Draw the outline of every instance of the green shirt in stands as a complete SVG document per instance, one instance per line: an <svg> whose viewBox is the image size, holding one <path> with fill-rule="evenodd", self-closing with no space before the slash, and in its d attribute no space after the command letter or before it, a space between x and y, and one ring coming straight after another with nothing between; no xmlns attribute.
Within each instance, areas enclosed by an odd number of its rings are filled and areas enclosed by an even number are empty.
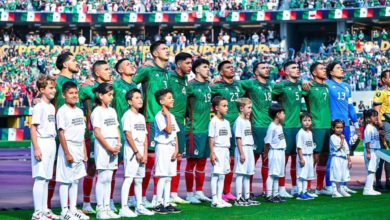
<svg viewBox="0 0 390 220"><path fill-rule="evenodd" d="M186 111L187 101L187 94L186 90L187 82L187 77L185 76L180 76L175 72L169 72L168 77L168 88L169 88L173 91L174 104L170 111L175 117L176 121L180 124L184 124L184 119Z"/></svg>

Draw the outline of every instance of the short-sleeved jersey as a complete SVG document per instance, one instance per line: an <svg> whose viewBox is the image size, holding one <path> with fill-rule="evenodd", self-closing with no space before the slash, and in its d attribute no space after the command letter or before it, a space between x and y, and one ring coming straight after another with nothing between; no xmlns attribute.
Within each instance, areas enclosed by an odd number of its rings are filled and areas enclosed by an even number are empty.
<svg viewBox="0 0 390 220"><path fill-rule="evenodd" d="M128 131L131 135L134 142L137 146L144 146L146 139L147 132L145 119L143 115L139 113L134 113L133 111L129 110L124 113L124 114L121 120L122 122L123 130L124 132ZM129 142L125 141L125 147L129 147Z"/></svg>
<svg viewBox="0 0 390 220"><path fill-rule="evenodd" d="M376 91L373 99L374 105L380 105L380 113L382 114L382 118L379 120L385 120L383 114L389 114L390 112L390 91L385 89L384 90L380 90Z"/></svg>
<svg viewBox="0 0 390 220"><path fill-rule="evenodd" d="M246 119L243 119L243 118L239 116L236 120L234 124L233 130L235 138L241 138L242 147L243 146L254 146L254 140L252 134L252 128L250 120ZM236 146L238 146L237 144L236 142Z"/></svg>
<svg viewBox="0 0 390 220"><path fill-rule="evenodd" d="M209 126L209 130L208 135L209 137L213 138L214 147L230 148L230 138L232 137L230 123L225 119L222 120L215 116L211 119Z"/></svg>
<svg viewBox="0 0 390 220"><path fill-rule="evenodd" d="M174 104L170 111L175 117L177 122L180 124L184 124L184 118L186 113L187 99L187 95L186 88L188 84L187 81L187 77L185 76L180 76L175 72L169 72L168 79L168 88L172 89L173 94Z"/></svg>
<svg viewBox="0 0 390 220"><path fill-rule="evenodd" d="M55 88L56 88L55 98L53 99L53 103L55 107L57 110L62 107L65 103L65 100L63 96L62 95L62 88L63 84L69 81L73 82L78 86L79 84L77 80L61 75L59 75L56 80L56 84ZM80 102L76 103L76 106L80 106ZM80 95L80 92L79 93Z"/></svg>
<svg viewBox="0 0 390 220"><path fill-rule="evenodd" d="M284 128L300 128L300 114L301 110L302 92L301 83L302 82L298 81L294 83L290 81L286 80L279 83L274 86L272 92L273 99L278 100L279 98L283 105L285 115Z"/></svg>
<svg viewBox="0 0 390 220"><path fill-rule="evenodd" d="M217 83L211 87L212 94L213 98L215 96L221 96L227 99L228 105L228 111L226 115L224 116L226 120L228 120L231 126L233 126L234 121L235 121L239 114L239 110L238 110L236 102L238 98L240 98L244 96L245 92L242 88L239 82L235 81L230 84L222 81Z"/></svg>
<svg viewBox="0 0 390 220"><path fill-rule="evenodd" d="M376 127L375 127L370 124L368 124L365 129L364 132L364 144L365 146L368 142L370 145L370 149L381 149L380 142L379 133Z"/></svg>
<svg viewBox="0 0 390 220"><path fill-rule="evenodd" d="M207 81L203 82L198 81L194 80L189 83L187 89L188 101L187 110L189 114L189 118L187 126L187 130L191 133L207 133L209 125L210 119L211 95L211 89Z"/></svg>
<svg viewBox="0 0 390 220"><path fill-rule="evenodd" d="M95 107L91 115L91 121L93 128L100 128L101 130L101 134L102 134L104 138L115 138L119 137L118 126L119 126L116 113L114 109L110 107L106 108L100 106L96 106L98 107Z"/></svg>
<svg viewBox="0 0 390 220"><path fill-rule="evenodd" d="M270 84L266 84L260 83L258 80L253 79L249 80L245 80L240 82L241 86L245 90L252 101L253 105L252 110L253 117L252 118L253 127L260 128L267 128L272 121L273 120L269 117L268 110L271 105L272 101L272 88Z"/></svg>
<svg viewBox="0 0 390 220"><path fill-rule="evenodd" d="M346 139L344 139L342 149L341 146L341 138L338 136L334 134L330 136L330 153L332 156L336 156L345 157L349 154L349 150L348 143L347 143Z"/></svg>
<svg viewBox="0 0 390 220"><path fill-rule="evenodd" d="M298 133L296 137L296 141L297 151L298 153L298 149L300 149L302 150L302 154L313 154L315 147L313 140L313 135L311 131L305 131L305 130L301 128Z"/></svg>
<svg viewBox="0 0 390 220"><path fill-rule="evenodd" d="M321 84L313 81L309 91L302 91L302 95L306 97L308 102L306 103L312 115L313 119L313 128L320 129L328 129L331 127L330 98L328 86L325 84Z"/></svg>
<svg viewBox="0 0 390 220"><path fill-rule="evenodd" d="M161 109L161 107L156 100L154 95L158 90L162 89L167 88L168 84L168 71L156 65L149 67L151 66L144 67L138 70L137 74L133 78L133 82L137 84L142 82L142 88L145 102L144 111L143 115L146 117L146 122L153 122L157 114Z"/></svg>
<svg viewBox="0 0 390 220"><path fill-rule="evenodd" d="M99 83L95 82L93 85L89 85L81 88L79 94L79 99L81 103L81 106L83 110L85 117L86 115L88 119L89 118L92 112L92 110L94 102L95 95L93 91L95 88L99 86Z"/></svg>
<svg viewBox="0 0 390 220"><path fill-rule="evenodd" d="M176 138L178 132L180 132L180 129L175 119L174 115L170 113L172 130L171 134L169 134L164 130L167 126L167 121L166 117L162 114L162 111L159 111L155 117L155 123L154 121L155 129L155 135L154 139L157 143L162 144L166 144L175 143L175 136Z"/></svg>
<svg viewBox="0 0 390 220"><path fill-rule="evenodd" d="M79 143L83 142L86 125L84 119L83 111L80 108L76 107L72 108L67 105L63 105L58 111L56 117L57 125L57 129L60 130L60 129L64 130L64 134L66 141L69 141Z"/></svg>
<svg viewBox="0 0 390 220"><path fill-rule="evenodd" d="M113 85L114 93L113 106L117 113L119 123L121 123L121 120L124 114L129 108L127 101L125 97L128 91L137 88L136 84L127 82L122 79L117 79L119 80L114 81Z"/></svg>
<svg viewBox="0 0 390 220"><path fill-rule="evenodd" d="M34 125L38 125L37 128L37 136L41 138L52 138L56 137L56 133L55 114L55 109L53 105L49 103L45 103L44 101L41 101L33 107L32 118L32 122L30 123Z"/></svg>
<svg viewBox="0 0 390 220"><path fill-rule="evenodd" d="M264 143L266 144L270 144L270 148L273 149L281 149L285 150L287 145L286 144L285 136L284 135L282 126L279 124L277 125L273 122L271 122L268 128L266 135L264 139Z"/></svg>

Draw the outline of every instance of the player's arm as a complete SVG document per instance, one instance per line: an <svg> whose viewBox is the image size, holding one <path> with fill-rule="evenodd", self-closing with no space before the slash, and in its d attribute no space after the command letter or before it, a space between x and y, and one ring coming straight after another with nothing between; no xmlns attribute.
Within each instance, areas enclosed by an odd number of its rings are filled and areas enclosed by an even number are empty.
<svg viewBox="0 0 390 220"><path fill-rule="evenodd" d="M354 105L353 107L352 95L353 94L349 93L348 104L348 113L350 118L354 124L355 130L357 130L359 133L359 126L357 118L357 114L356 113ZM349 91L351 91L351 89L348 85Z"/></svg>
<svg viewBox="0 0 390 220"><path fill-rule="evenodd" d="M132 81L136 84L138 84L144 82L148 80L148 76L149 70L148 72L149 67L144 67L139 69L138 68L137 74L132 77Z"/></svg>
<svg viewBox="0 0 390 220"><path fill-rule="evenodd" d="M277 83L279 84L275 84L272 90L272 99L278 101L280 101L280 99L283 94L283 87L281 83Z"/></svg>
<svg viewBox="0 0 390 220"><path fill-rule="evenodd" d="M32 124L30 128L31 140L33 145L34 151L34 156L37 161L41 161L42 157L42 153L38 144L37 137L37 132L38 124Z"/></svg>
<svg viewBox="0 0 390 220"><path fill-rule="evenodd" d="M83 146L84 158L83 160L86 162L88 161L87 148L86 147L85 140L83 140L82 145Z"/></svg>
<svg viewBox="0 0 390 220"><path fill-rule="evenodd" d="M299 159L300 163L300 166L303 167L305 166L305 161L303 156L302 147L304 144L303 136L298 133L296 140L298 142L296 142L298 154Z"/></svg>
<svg viewBox="0 0 390 220"><path fill-rule="evenodd" d="M240 162L243 163L244 163L246 158L245 157L242 144L242 141L241 137L236 137L236 140L238 149L240 156Z"/></svg>
<svg viewBox="0 0 390 220"><path fill-rule="evenodd" d="M375 109L378 113L378 125L381 129L383 126L382 120L383 116L383 115L381 111L382 103L382 93L378 91L375 94L373 101L373 105L374 111Z"/></svg>
<svg viewBox="0 0 390 220"><path fill-rule="evenodd" d="M177 159L178 155L178 139L176 135L175 137L175 150L173 154L172 155L171 160L174 161Z"/></svg>
<svg viewBox="0 0 390 220"><path fill-rule="evenodd" d="M217 159L214 150L214 142L215 132L216 134L215 128L214 121L211 121L209 125L209 140L210 156L210 160L213 166L214 164L215 166Z"/></svg>
<svg viewBox="0 0 390 220"><path fill-rule="evenodd" d="M118 146L116 147L110 146L108 143L105 139L101 132L101 128L97 127L94 128L94 133L96 140L98 140L103 147L109 152L114 155L117 155L119 152L120 148Z"/></svg>
<svg viewBox="0 0 390 220"><path fill-rule="evenodd" d="M145 135L144 150L143 158L142 163L145 164L147 163L148 153L148 140L147 135Z"/></svg>
<svg viewBox="0 0 390 220"><path fill-rule="evenodd" d="M173 133L172 132L172 120L170 112L166 109L163 109L163 115L165 115L166 119L166 125L164 129L166 133L167 132L169 134Z"/></svg>
<svg viewBox="0 0 390 220"><path fill-rule="evenodd" d="M307 112L311 112L310 104L309 95L309 90L303 90L302 93L303 98L304 98L307 110Z"/></svg>
<svg viewBox="0 0 390 220"><path fill-rule="evenodd" d="M59 128L58 131L59 141L64 152L67 162L70 163L70 164L74 162L74 159L70 152L68 147L67 144L64 133L66 131L61 128Z"/></svg>

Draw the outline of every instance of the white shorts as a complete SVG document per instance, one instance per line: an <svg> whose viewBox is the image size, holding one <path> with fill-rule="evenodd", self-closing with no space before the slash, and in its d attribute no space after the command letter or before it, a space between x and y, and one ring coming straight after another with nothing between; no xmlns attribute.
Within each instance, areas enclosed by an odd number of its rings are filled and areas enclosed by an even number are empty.
<svg viewBox="0 0 390 220"><path fill-rule="evenodd" d="M84 155L84 151L82 143L78 144L74 143L68 141L67 144L69 151L73 158L74 162L70 165L67 161L63 150L61 144L60 144L57 158L56 177L56 181L58 182L67 183L71 183L82 178L82 177L86 176L86 171L85 166L83 161Z"/></svg>
<svg viewBox="0 0 390 220"><path fill-rule="evenodd" d="M155 149L155 176L160 177L172 177L177 175L177 160L172 161L171 159L173 154L175 150L175 146L171 144L166 145L164 144L157 144L156 148Z"/></svg>
<svg viewBox="0 0 390 220"><path fill-rule="evenodd" d="M223 174L223 175L227 174L231 172L230 165L230 155L229 148L216 147L214 148L214 152L215 154L217 159L216 163L213 167L212 173L215 174Z"/></svg>
<svg viewBox="0 0 390 220"><path fill-rule="evenodd" d="M281 150L277 149L273 149L271 148L268 153L268 162L269 168L268 175L271 176L284 177L285 175L285 152L282 148Z"/></svg>
<svg viewBox="0 0 390 220"><path fill-rule="evenodd" d="M38 145L40 148L42 155L41 161L37 161L35 158L34 153L34 148L32 144L31 145L31 152L32 172L32 176L33 178L40 177L48 180L52 179L54 164L56 153L56 143L54 138L41 138L37 138Z"/></svg>
<svg viewBox="0 0 390 220"><path fill-rule="evenodd" d="M136 156L133 151L131 147L126 144L124 148L124 167L125 171L124 176L127 177L141 178L145 177L145 164L141 164L137 161ZM137 146L138 153L143 156L144 150L144 146Z"/></svg>
<svg viewBox="0 0 390 220"><path fill-rule="evenodd" d="M95 139L94 144L96 169L99 170L114 170L118 169L118 156L110 153L103 147L97 139ZM116 138L108 138L106 139L105 139L110 146L115 146L117 143L118 139Z"/></svg>
<svg viewBox="0 0 390 220"><path fill-rule="evenodd" d="M239 174L250 175L254 175L255 171L254 152L253 153L254 149L253 146L243 146L243 152L245 156L245 160L244 163L241 163L240 160L240 156L238 148L236 147L235 151L234 164L234 173Z"/></svg>
<svg viewBox="0 0 390 220"><path fill-rule="evenodd" d="M376 172L379 162L380 158L376 155L376 151L377 151L380 149L376 150L372 149L370 150L371 158L370 160L367 160L367 153L365 148L364 151L364 155L365 165L368 172Z"/></svg>
<svg viewBox="0 0 390 220"><path fill-rule="evenodd" d="M304 158L305 163L304 167L301 167L300 162L299 156L297 154L296 159L297 178L300 178L306 180L311 180L315 179L314 168L313 156L312 154L310 155L303 155L303 160Z"/></svg>
<svg viewBox="0 0 390 220"><path fill-rule="evenodd" d="M333 182L346 182L350 180L350 175L348 167L348 162L347 158L337 157L338 156L333 156L331 157L330 172L330 180Z"/></svg>

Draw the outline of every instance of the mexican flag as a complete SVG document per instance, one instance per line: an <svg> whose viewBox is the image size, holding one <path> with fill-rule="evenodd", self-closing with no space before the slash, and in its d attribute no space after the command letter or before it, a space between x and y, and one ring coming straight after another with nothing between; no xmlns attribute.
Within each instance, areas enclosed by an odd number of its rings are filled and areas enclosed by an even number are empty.
<svg viewBox="0 0 390 220"><path fill-rule="evenodd" d="M1 14L1 21L14 21L15 19L15 17L14 13L9 12L5 11L2 11Z"/></svg>
<svg viewBox="0 0 390 220"><path fill-rule="evenodd" d="M19 115L19 108L9 107L4 109L4 113L2 114L7 115Z"/></svg>
<svg viewBox="0 0 390 220"><path fill-rule="evenodd" d="M215 13L209 12L203 12L201 19L202 22L218 22L220 21L219 17L214 14Z"/></svg>
<svg viewBox="0 0 390 220"><path fill-rule="evenodd" d="M192 13L176 13L175 16L175 22L180 22L178 23L185 22L194 22L196 17L196 14Z"/></svg>
<svg viewBox="0 0 390 220"><path fill-rule="evenodd" d="M21 16L21 21L30 22L37 22L41 21L41 15L40 13L30 12L23 12Z"/></svg>
<svg viewBox="0 0 390 220"><path fill-rule="evenodd" d="M251 20L252 21L269 21L271 16L270 17L270 12L259 11L257 12L252 13Z"/></svg>
<svg viewBox="0 0 390 220"><path fill-rule="evenodd" d="M149 18L149 22L168 22L169 20L169 14L163 13L155 13L151 14Z"/></svg>
<svg viewBox="0 0 390 220"><path fill-rule="evenodd" d="M8 132L8 141L24 140L23 139L24 130L23 129L9 128L7 134ZM3 135L2 136L3 138Z"/></svg>
<svg viewBox="0 0 390 220"><path fill-rule="evenodd" d="M373 17L373 9L363 8L359 8L361 9L355 9L354 12L354 17L357 18L369 18Z"/></svg>
<svg viewBox="0 0 390 220"><path fill-rule="evenodd" d="M322 12L318 10L314 10L316 11L305 11L302 18L305 20L313 20L322 19Z"/></svg>
<svg viewBox="0 0 390 220"><path fill-rule="evenodd" d="M244 13L236 12L231 12L227 15L226 20L226 21L233 22L241 21L245 21L245 15Z"/></svg>
<svg viewBox="0 0 390 220"><path fill-rule="evenodd" d="M82 23L87 22L87 23L91 22L92 18L91 20L91 16L90 14L80 13L78 14L72 14L72 20L73 22Z"/></svg>
<svg viewBox="0 0 390 220"><path fill-rule="evenodd" d="M285 10L281 12L278 12L277 16L277 20L296 20L296 12L294 11Z"/></svg>
<svg viewBox="0 0 390 220"><path fill-rule="evenodd" d="M390 16L390 7L384 7L386 8L381 8L380 11L380 16L385 17L386 17Z"/></svg>
<svg viewBox="0 0 390 220"><path fill-rule="evenodd" d="M339 9L334 9L336 10L331 10L329 13L329 18L332 19L343 19L348 18L348 12L347 10Z"/></svg>
<svg viewBox="0 0 390 220"><path fill-rule="evenodd" d="M53 13L49 13L47 16L47 21L50 22L65 22L67 21L66 14L62 13L58 13L57 12Z"/></svg>
<svg viewBox="0 0 390 220"><path fill-rule="evenodd" d="M116 23L117 21L117 16L116 14L106 13L104 14L99 14L98 17L98 22L101 23Z"/></svg>
<svg viewBox="0 0 390 220"><path fill-rule="evenodd" d="M125 14L124 17L124 22L129 23L143 22L143 14L133 13L128 13L130 14Z"/></svg>

